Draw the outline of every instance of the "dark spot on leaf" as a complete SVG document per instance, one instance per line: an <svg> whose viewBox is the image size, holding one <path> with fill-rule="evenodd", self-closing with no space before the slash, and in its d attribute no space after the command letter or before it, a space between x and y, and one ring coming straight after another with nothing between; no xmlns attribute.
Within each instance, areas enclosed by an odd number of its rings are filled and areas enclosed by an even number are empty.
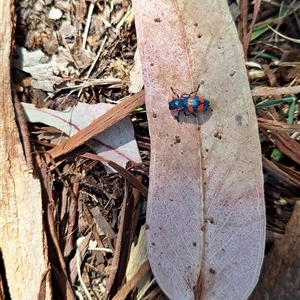
<svg viewBox="0 0 300 300"><path fill-rule="evenodd" d="M150 228L148 224L146 222L145 227L145 229L148 230Z"/></svg>
<svg viewBox="0 0 300 300"><path fill-rule="evenodd" d="M243 117L240 115L236 115L235 118L236 123L239 125L241 125L243 120Z"/></svg>
<svg viewBox="0 0 300 300"><path fill-rule="evenodd" d="M155 18L154 21L157 22L161 22L161 19L159 18Z"/></svg>
<svg viewBox="0 0 300 300"><path fill-rule="evenodd" d="M208 218L207 219L206 217L205 222L211 222L209 223L214 224L214 219L211 217Z"/></svg>
<svg viewBox="0 0 300 300"><path fill-rule="evenodd" d="M198 26L198 23L196 22L195 21L194 26Z"/></svg>
<svg viewBox="0 0 300 300"><path fill-rule="evenodd" d="M202 37L201 33L200 35L199 33L197 37L200 39Z"/></svg>
<svg viewBox="0 0 300 300"><path fill-rule="evenodd" d="M176 135L175 138L175 144L182 142L181 141L180 137Z"/></svg>
<svg viewBox="0 0 300 300"><path fill-rule="evenodd" d="M214 137L215 137L221 140L222 138L222 137L219 131L217 131L214 133Z"/></svg>
<svg viewBox="0 0 300 300"><path fill-rule="evenodd" d="M211 274L216 274L216 271L214 269L210 268L209 271Z"/></svg>
<svg viewBox="0 0 300 300"><path fill-rule="evenodd" d="M157 115L154 111L152 115L154 119L155 117L156 119Z"/></svg>
<svg viewBox="0 0 300 300"><path fill-rule="evenodd" d="M195 242L193 242L193 246L196 246L198 244Z"/></svg>
<svg viewBox="0 0 300 300"><path fill-rule="evenodd" d="M231 76L229 77L232 77L237 73L233 70L232 70L229 75Z"/></svg>

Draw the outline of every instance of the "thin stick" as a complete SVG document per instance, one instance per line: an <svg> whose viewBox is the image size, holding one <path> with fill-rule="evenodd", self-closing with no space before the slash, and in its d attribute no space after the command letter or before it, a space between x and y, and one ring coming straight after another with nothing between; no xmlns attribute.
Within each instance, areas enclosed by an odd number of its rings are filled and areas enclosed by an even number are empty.
<svg viewBox="0 0 300 300"><path fill-rule="evenodd" d="M21 140L22 140L23 148L24 153L26 162L29 173L33 173L34 167L31 152L30 134L28 128L26 119L21 105L17 94L15 90L12 90L13 94L13 98L12 96L14 106L16 119L20 134Z"/></svg>
<svg viewBox="0 0 300 300"><path fill-rule="evenodd" d="M268 96L275 95L292 94L296 94L300 93L300 85L296 86L284 87L268 87L255 89L251 91L252 96Z"/></svg>

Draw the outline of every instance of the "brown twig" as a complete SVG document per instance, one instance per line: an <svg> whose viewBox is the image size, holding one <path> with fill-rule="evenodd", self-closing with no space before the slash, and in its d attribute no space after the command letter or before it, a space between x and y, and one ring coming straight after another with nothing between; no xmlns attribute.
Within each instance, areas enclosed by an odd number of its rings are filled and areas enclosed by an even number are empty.
<svg viewBox="0 0 300 300"><path fill-rule="evenodd" d="M93 235L96 241L99 248L104 248L104 246L102 242L101 238L95 226L95 222L93 219L93 217L86 205L83 202L83 210L85 218L89 225L90 227L91 225ZM104 258L103 258L106 254L104 251L99 253L101 254L104 261Z"/></svg>
<svg viewBox="0 0 300 300"><path fill-rule="evenodd" d="M278 83L276 75L273 73L269 65L267 64L262 64L262 68L267 76L271 87L279 87L279 83Z"/></svg>
<svg viewBox="0 0 300 300"><path fill-rule="evenodd" d="M125 217L127 205L126 206L128 199L128 189L125 184L123 201L122 206L120 213L120 224L118 233L115 247L115 251L111 266L110 267L111 270L108 279L106 287L106 291L104 296L104 300L109 299L111 291L112 288L117 274L120 257L122 249L122 245L123 237L125 230L125 224L124 226L125 221Z"/></svg>
<svg viewBox="0 0 300 300"><path fill-rule="evenodd" d="M239 38L241 42L244 41L247 34L247 27L248 9L248 0L243 0L239 1L239 9L241 12L239 19L238 26L238 28ZM245 56L246 58L246 55Z"/></svg>
<svg viewBox="0 0 300 300"><path fill-rule="evenodd" d="M276 130L280 131L291 132L295 131L296 132L300 132L300 125L298 124L289 124L273 120L269 120L264 118L257 118L259 127L260 128L262 128L272 130Z"/></svg>
<svg viewBox="0 0 300 300"><path fill-rule="evenodd" d="M134 176L129 172L121 166L116 163L112 161L108 161L108 163L111 167L117 171L125 178L134 186L143 194L143 196L147 198L148 194L148 190L141 182L137 180L135 176Z"/></svg>
<svg viewBox="0 0 300 300"><path fill-rule="evenodd" d="M263 96L278 95L291 94L295 94L300 93L300 86L298 85L299 86L281 87L280 88L274 87L269 87L259 88L251 91L252 96Z"/></svg>
<svg viewBox="0 0 300 300"><path fill-rule="evenodd" d="M299 179L291 176L283 170L278 167L275 163L267 159L266 157L262 156L263 167L275 177L287 185L291 185L297 187L299 190L300 186L300 184Z"/></svg>
<svg viewBox="0 0 300 300"><path fill-rule="evenodd" d="M93 223L97 222L96 223L100 229L104 233L107 238L107 242L109 246L110 246L112 251L115 251L116 234L111 227L101 212L98 206L95 207L91 208L88 211L88 212L84 209L85 214L87 217L87 213L89 214L89 218L95 222ZM99 245L99 247L105 247L100 245ZM87 221L90 223L89 219Z"/></svg>
<svg viewBox="0 0 300 300"><path fill-rule="evenodd" d="M22 142L24 153L28 170L31 174L33 172L34 168L31 152L30 135L28 128L26 119L17 94L15 90L13 89L12 88L13 98L12 96L14 106L16 119L19 129L20 135Z"/></svg>
<svg viewBox="0 0 300 300"><path fill-rule="evenodd" d="M80 182L77 176L73 176L75 177L74 182L70 190L70 203L68 215L68 223L67 232L66 236L67 236L65 245L64 250L64 257L66 257L70 254L74 247L74 232L77 220L77 215L78 197L80 186Z"/></svg>
<svg viewBox="0 0 300 300"><path fill-rule="evenodd" d="M255 1L253 14L252 21L250 25L249 30L246 36L245 35L244 44L244 56L247 57L248 49L251 39L251 34L252 36L253 29L255 25L258 13L260 8L261 2L261 0L256 0L258 1Z"/></svg>
<svg viewBox="0 0 300 300"><path fill-rule="evenodd" d="M113 300L121 300L126 299L126 298L128 295L143 277L150 269L150 265L148 260L146 260L140 267L136 274L125 284L122 287L118 292L113 298Z"/></svg>
<svg viewBox="0 0 300 300"><path fill-rule="evenodd" d="M269 138L280 151L289 157L294 161L299 164L300 164L300 147L299 143L292 139L287 133L278 131L272 131Z"/></svg>
<svg viewBox="0 0 300 300"><path fill-rule="evenodd" d="M45 220L46 222L45 226L47 230L48 241L55 250L50 257L56 256L57 267L52 261L51 266L53 273L57 280L60 289L63 294L65 294L65 299L72 300L76 300L70 283L68 279L67 270L65 262L61 251L57 235L55 223L53 215L53 209L52 187L52 182L51 178L48 173L48 168L44 160L37 156L36 155L36 160L38 167L37 169L38 175L41 181L43 204L46 216Z"/></svg>
<svg viewBox="0 0 300 300"><path fill-rule="evenodd" d="M251 23L249 27L249 30L245 37L244 42L244 54L245 58L247 57L248 49L251 39L251 37L253 30L257 17L258 13L260 8L261 0L256 0L254 6L253 15ZM247 14L248 16L248 11Z"/></svg>

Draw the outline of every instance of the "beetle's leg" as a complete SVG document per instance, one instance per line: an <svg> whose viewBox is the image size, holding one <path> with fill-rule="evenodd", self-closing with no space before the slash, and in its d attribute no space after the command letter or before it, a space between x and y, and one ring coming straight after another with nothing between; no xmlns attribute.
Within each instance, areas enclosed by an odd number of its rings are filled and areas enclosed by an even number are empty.
<svg viewBox="0 0 300 300"><path fill-rule="evenodd" d="M196 114L192 112L188 112L190 113L188 115L187 112L184 111L185 116L188 116L193 115L196 119Z"/></svg>
<svg viewBox="0 0 300 300"><path fill-rule="evenodd" d="M179 94L175 92L173 88L171 86L171 90L176 97L179 98L180 98Z"/></svg>
<svg viewBox="0 0 300 300"><path fill-rule="evenodd" d="M174 118L178 121L176 122L179 122L179 118L181 111L182 110L178 111L177 117L175 114Z"/></svg>

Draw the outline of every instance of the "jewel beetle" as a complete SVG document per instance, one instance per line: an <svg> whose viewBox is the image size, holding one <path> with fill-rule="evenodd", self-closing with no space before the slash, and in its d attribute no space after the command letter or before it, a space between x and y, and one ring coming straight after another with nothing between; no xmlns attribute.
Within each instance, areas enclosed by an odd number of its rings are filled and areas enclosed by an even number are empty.
<svg viewBox="0 0 300 300"><path fill-rule="evenodd" d="M177 116L174 117L179 121L179 116L181 112L187 113L188 112L194 115L199 112L203 112L207 111L210 106L210 102L202 96L198 96L197 93L200 87L200 85L198 85L198 87L196 91L192 92L189 94L184 94L180 96L179 94L174 91L172 87L171 88L171 89L173 93L176 97L174 99L169 102L169 110L173 112L178 112Z"/></svg>

